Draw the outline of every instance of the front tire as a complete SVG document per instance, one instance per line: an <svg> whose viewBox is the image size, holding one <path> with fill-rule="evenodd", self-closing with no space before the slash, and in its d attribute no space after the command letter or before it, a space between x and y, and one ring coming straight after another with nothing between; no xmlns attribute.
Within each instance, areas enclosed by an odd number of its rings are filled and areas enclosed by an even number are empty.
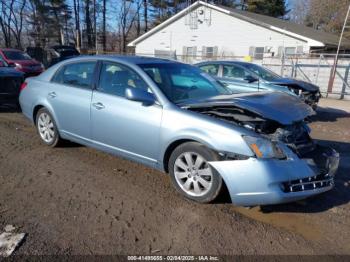
<svg viewBox="0 0 350 262"><path fill-rule="evenodd" d="M188 142L177 147L172 153L169 160L169 171L172 182L179 193L188 198L197 202L204 203L208 203L214 201L219 195L223 187L223 180L216 170L209 166L208 161L219 161L219 155L203 145L196 142Z"/></svg>
<svg viewBox="0 0 350 262"><path fill-rule="evenodd" d="M40 137L42 142L47 145L52 147L56 147L59 143L61 141L56 124L52 116L49 111L45 108L41 108L38 112L36 116L36 126L39 136Z"/></svg>

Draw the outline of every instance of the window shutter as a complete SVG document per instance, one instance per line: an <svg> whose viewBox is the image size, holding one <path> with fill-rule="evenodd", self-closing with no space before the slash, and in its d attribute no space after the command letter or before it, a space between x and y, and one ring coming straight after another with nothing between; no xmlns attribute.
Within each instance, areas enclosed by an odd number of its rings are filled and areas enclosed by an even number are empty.
<svg viewBox="0 0 350 262"><path fill-rule="evenodd" d="M202 46L202 57L203 59L206 58L206 54L207 56L206 51L206 47L204 46Z"/></svg>
<svg viewBox="0 0 350 262"><path fill-rule="evenodd" d="M197 56L197 48L195 45L193 48L193 57L196 58Z"/></svg>
<svg viewBox="0 0 350 262"><path fill-rule="evenodd" d="M249 46L249 56L254 57L255 50L255 46L251 46L250 48Z"/></svg>
<svg viewBox="0 0 350 262"><path fill-rule="evenodd" d="M214 46L213 49L213 56L215 59L218 55L218 46Z"/></svg>
<svg viewBox="0 0 350 262"><path fill-rule="evenodd" d="M279 46L278 49L278 56L281 57L282 57L283 53L283 46Z"/></svg>
<svg viewBox="0 0 350 262"><path fill-rule="evenodd" d="M182 51L182 59L181 59L183 62L186 61L187 57L187 47L185 46L183 46Z"/></svg>
<svg viewBox="0 0 350 262"><path fill-rule="evenodd" d="M297 53L298 55L302 55L303 53L303 46L297 46Z"/></svg>

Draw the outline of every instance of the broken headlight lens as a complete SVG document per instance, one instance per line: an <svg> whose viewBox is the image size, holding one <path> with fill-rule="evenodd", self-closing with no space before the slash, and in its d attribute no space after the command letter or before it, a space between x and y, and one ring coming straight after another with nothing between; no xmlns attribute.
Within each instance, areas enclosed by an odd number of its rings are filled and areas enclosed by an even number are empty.
<svg viewBox="0 0 350 262"><path fill-rule="evenodd" d="M250 148L255 154L257 158L261 158L266 159L270 158L285 159L286 157L282 150L278 145L278 144L272 141L263 138L248 136L243 136L243 138Z"/></svg>

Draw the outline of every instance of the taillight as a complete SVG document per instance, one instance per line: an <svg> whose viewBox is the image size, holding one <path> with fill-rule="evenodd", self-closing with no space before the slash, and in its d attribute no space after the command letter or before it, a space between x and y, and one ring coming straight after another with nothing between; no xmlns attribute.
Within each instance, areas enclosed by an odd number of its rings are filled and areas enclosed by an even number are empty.
<svg viewBox="0 0 350 262"><path fill-rule="evenodd" d="M20 91L21 91L27 87L27 82L23 82L20 87Z"/></svg>

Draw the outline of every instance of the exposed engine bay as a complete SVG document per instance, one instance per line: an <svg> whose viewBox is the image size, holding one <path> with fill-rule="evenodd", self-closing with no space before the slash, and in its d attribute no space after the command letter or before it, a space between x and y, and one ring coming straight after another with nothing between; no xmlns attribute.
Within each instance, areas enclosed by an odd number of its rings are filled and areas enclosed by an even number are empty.
<svg viewBox="0 0 350 262"><path fill-rule="evenodd" d="M302 156L315 149L315 145L310 136L309 135L309 129L303 120L290 125L283 125L274 120L266 119L252 112L233 106L211 106L209 107L199 107L187 108L190 110L220 119L227 122L234 123L256 132L274 141L280 141L284 143L295 152L298 156Z"/></svg>
<svg viewBox="0 0 350 262"><path fill-rule="evenodd" d="M288 89L292 91L302 99L303 101L314 109L318 108L317 107L317 105L321 97L321 94L319 90L308 90L299 86L300 85L286 84L279 84L277 85L288 87Z"/></svg>

